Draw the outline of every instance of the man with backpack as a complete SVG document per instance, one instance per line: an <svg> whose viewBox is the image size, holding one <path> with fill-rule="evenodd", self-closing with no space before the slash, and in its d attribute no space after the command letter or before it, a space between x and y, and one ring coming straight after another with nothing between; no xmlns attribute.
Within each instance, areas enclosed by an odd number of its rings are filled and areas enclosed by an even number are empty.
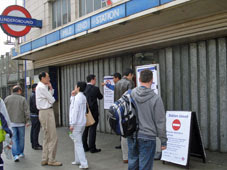
<svg viewBox="0 0 227 170"><path fill-rule="evenodd" d="M161 148L162 150L166 149L166 144L167 140L166 133L166 120L165 111L161 97L154 93L154 92L151 88L152 83L153 79L153 72L147 69L142 71L141 72L139 80L141 82L140 86L132 90L131 95L132 99L135 103L137 110L137 116L138 128L137 135L134 135L128 138L128 157L129 155L128 164L128 170L134 170L138 169L143 170L152 170L154 157L156 148L156 136L160 138L161 142Z"/></svg>
<svg viewBox="0 0 227 170"><path fill-rule="evenodd" d="M134 88L134 84L132 80L134 75L134 73L132 69L128 68L124 71L123 76L123 78L116 83L114 91L114 101L116 101L121 98L121 97L127 90L132 89ZM127 138L121 137L121 145L123 160L124 163L128 163L128 149Z"/></svg>

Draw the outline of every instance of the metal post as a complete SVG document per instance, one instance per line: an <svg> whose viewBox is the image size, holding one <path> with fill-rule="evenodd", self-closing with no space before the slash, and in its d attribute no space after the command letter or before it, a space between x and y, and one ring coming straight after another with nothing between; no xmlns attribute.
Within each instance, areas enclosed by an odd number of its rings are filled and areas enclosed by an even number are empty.
<svg viewBox="0 0 227 170"><path fill-rule="evenodd" d="M0 97L2 97L2 68L3 70L2 64L3 60L2 62L2 57L0 55L0 77L1 81L0 88Z"/></svg>
<svg viewBox="0 0 227 170"><path fill-rule="evenodd" d="M26 80L27 74L27 64L26 59L24 65L25 63L25 97L27 100L27 84ZM23 5L25 9L25 0L23 0ZM26 37L24 37L24 41L26 41Z"/></svg>

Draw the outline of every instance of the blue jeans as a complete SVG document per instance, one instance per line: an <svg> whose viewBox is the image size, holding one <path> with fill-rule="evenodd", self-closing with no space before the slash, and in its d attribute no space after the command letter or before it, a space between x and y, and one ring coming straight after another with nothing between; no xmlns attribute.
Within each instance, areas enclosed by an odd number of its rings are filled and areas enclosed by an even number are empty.
<svg viewBox="0 0 227 170"><path fill-rule="evenodd" d="M152 170L153 166L153 162L156 148L156 140L154 140L142 139L138 138L136 143L136 140L137 139L129 137L131 138L128 138L128 170Z"/></svg>
<svg viewBox="0 0 227 170"><path fill-rule="evenodd" d="M12 128L13 132L12 141L13 141L12 152L13 156L14 156L18 155L23 154L24 150L24 146L25 130L25 126L21 126L23 127L14 127Z"/></svg>

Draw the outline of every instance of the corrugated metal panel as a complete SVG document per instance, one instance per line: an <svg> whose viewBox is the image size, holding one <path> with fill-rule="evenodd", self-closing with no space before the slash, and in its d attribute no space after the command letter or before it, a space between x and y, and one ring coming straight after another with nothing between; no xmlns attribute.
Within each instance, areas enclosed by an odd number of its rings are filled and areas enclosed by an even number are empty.
<svg viewBox="0 0 227 170"><path fill-rule="evenodd" d="M161 95L165 106L167 110L191 110L197 112L199 122L201 129L205 147L211 150L227 152L227 104L227 83L226 38L219 38L206 41L202 41L193 43L171 47L153 51L158 57L154 60L160 64ZM111 75L116 71L122 73L123 68L135 66L136 62L132 56L124 56L125 55L116 58L115 57L96 60L73 65L62 67L61 72L62 105L63 125L68 125L68 110L70 93L77 81L81 80L84 81L87 75L93 73L97 76L97 84L103 94L103 88L101 84L105 75ZM103 106L104 101L102 99L99 103L100 115L100 121L98 129L100 132L112 133L106 118L107 111L104 111ZM145 63L152 63L152 58Z"/></svg>
<svg viewBox="0 0 227 170"><path fill-rule="evenodd" d="M220 106L219 105L220 114L219 118L220 122L220 151L225 152L227 152L227 129L227 62L226 57L227 59L227 55L226 50L227 52L226 44L226 40L225 38L222 38L218 39L218 51L219 63L218 61L219 67L218 66L219 75L219 86L218 90Z"/></svg>
<svg viewBox="0 0 227 170"><path fill-rule="evenodd" d="M180 110L191 110L197 112L205 147L216 152L218 150L223 152L227 152L227 124L226 126L227 118L227 81L226 42L226 38L220 38L181 46L171 47L159 50L159 59L160 63L162 97L167 109Z"/></svg>

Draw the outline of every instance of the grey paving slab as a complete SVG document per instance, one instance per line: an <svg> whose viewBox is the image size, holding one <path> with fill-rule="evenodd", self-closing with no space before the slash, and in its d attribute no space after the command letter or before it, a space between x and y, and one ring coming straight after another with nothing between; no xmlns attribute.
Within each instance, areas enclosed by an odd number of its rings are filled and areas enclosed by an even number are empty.
<svg viewBox="0 0 227 170"><path fill-rule="evenodd" d="M41 151L32 150L30 145L29 136L30 128L26 128L25 158L21 159L20 158L20 162L16 163L11 160L6 160L4 156L3 157L5 161L5 170L54 170L52 169L61 170L79 170L78 166L70 165L74 158L73 147L73 143L68 136L68 132L67 128L57 128L58 136L59 139L57 155L57 160L62 161L64 166L60 167L40 166L41 155ZM121 157L121 150L113 148L120 143L119 136L100 133L98 133L97 140L97 148L101 148L102 152L94 154L86 153L87 158L89 163L90 170L127 170L127 164L123 164ZM204 170L202 169L211 170L227 170L227 153L207 152L208 158L206 164L203 164L201 160L196 158L191 158L190 169L195 170ZM181 170L185 168L171 164L167 164L163 165L161 161L155 161L154 166L154 170ZM39 137L42 138L42 132Z"/></svg>

